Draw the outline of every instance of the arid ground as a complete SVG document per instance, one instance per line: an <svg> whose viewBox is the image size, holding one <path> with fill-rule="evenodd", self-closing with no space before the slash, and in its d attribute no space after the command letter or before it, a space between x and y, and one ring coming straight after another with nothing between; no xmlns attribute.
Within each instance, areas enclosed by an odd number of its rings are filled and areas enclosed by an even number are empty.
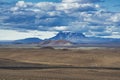
<svg viewBox="0 0 120 80"><path fill-rule="evenodd" d="M120 48L97 48L87 49L89 48L83 49L69 49L71 50L65 49L43 49L35 48L37 49L31 48L27 49L29 48L24 49L20 48L1 48L0 51L0 80L120 80Z"/></svg>

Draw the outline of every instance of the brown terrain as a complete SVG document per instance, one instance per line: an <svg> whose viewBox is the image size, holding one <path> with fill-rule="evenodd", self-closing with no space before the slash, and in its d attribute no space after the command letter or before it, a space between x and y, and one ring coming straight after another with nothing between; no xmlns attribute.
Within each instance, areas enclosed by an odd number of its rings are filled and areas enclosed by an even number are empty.
<svg viewBox="0 0 120 80"><path fill-rule="evenodd" d="M92 48L70 49L62 49L44 48L41 49L37 48L23 48L25 49L19 48L0 48L0 80L120 80L120 48Z"/></svg>

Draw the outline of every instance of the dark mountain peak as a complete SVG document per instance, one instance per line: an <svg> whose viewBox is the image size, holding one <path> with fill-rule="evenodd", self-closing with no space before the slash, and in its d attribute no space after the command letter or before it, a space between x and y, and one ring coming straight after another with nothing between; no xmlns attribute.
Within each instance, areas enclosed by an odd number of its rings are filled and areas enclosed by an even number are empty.
<svg viewBox="0 0 120 80"><path fill-rule="evenodd" d="M62 32L63 31L59 32L56 36L59 36L57 35L62 36L68 37L69 36L70 37L75 36L84 37L86 36L79 32L72 32L66 31Z"/></svg>
<svg viewBox="0 0 120 80"><path fill-rule="evenodd" d="M82 38L85 38L85 35L81 34L83 33L77 32L59 32L57 35L49 39L52 40L65 40L73 42L76 42Z"/></svg>

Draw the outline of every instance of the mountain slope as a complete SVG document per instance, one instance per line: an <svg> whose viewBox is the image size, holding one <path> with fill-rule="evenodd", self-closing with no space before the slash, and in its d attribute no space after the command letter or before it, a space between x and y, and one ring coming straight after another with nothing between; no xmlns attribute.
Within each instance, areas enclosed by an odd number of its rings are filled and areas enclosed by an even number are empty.
<svg viewBox="0 0 120 80"><path fill-rule="evenodd" d="M49 39L52 40L65 40L73 42L79 42L80 39L86 38L85 35L81 34L83 33L80 33L76 32L78 33L74 32L59 32L57 35Z"/></svg>
<svg viewBox="0 0 120 80"><path fill-rule="evenodd" d="M75 32L59 32L57 35L49 39L50 40L65 40L75 43L81 43L92 44L96 43L94 44L98 43L96 44L100 43L98 44L103 43L117 43L115 42L120 43L120 39L107 38L93 37L87 37L81 33Z"/></svg>
<svg viewBox="0 0 120 80"><path fill-rule="evenodd" d="M39 44L42 46L69 46L73 45L73 43L69 41L63 40L46 40L44 41L43 41Z"/></svg>

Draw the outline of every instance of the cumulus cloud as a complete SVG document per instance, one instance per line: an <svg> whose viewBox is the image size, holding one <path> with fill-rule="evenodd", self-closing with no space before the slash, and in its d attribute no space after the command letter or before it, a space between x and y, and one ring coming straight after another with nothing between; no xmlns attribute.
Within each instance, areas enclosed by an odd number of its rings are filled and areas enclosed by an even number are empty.
<svg viewBox="0 0 120 80"><path fill-rule="evenodd" d="M16 3L16 6L19 7L27 7L27 4L23 1L18 1L18 3Z"/></svg>
<svg viewBox="0 0 120 80"><path fill-rule="evenodd" d="M30 30L49 31L78 31L84 33L88 35L100 36L113 35L114 32L114 35L120 33L120 14L118 11L117 13L109 12L102 8L98 3L99 2L103 1L101 0L61 0L63 1L58 3L52 2L43 2L35 3L22 1L18 1L16 4L9 6L10 8L5 7L0 8L1 9L0 13L0 20L1 24L0 28L2 29L6 29L23 30Z"/></svg>
<svg viewBox="0 0 120 80"><path fill-rule="evenodd" d="M39 31L35 30L33 31L21 32L13 30L6 30L0 29L1 34L0 35L0 40L15 40L22 39L26 38L35 37L42 39L44 39L55 36L57 33L58 32L52 32L48 31L42 32L44 31Z"/></svg>
<svg viewBox="0 0 120 80"><path fill-rule="evenodd" d="M103 0L62 0L62 2L71 3L75 2L84 3L90 3L101 2Z"/></svg>
<svg viewBox="0 0 120 80"><path fill-rule="evenodd" d="M115 22L119 22L120 20L120 13L118 13L114 14L114 15L110 17L110 21Z"/></svg>
<svg viewBox="0 0 120 80"><path fill-rule="evenodd" d="M65 26L60 26L56 27L58 26L54 27L51 29L54 30L58 31L56 30L61 31L66 31L67 29L67 27Z"/></svg>

